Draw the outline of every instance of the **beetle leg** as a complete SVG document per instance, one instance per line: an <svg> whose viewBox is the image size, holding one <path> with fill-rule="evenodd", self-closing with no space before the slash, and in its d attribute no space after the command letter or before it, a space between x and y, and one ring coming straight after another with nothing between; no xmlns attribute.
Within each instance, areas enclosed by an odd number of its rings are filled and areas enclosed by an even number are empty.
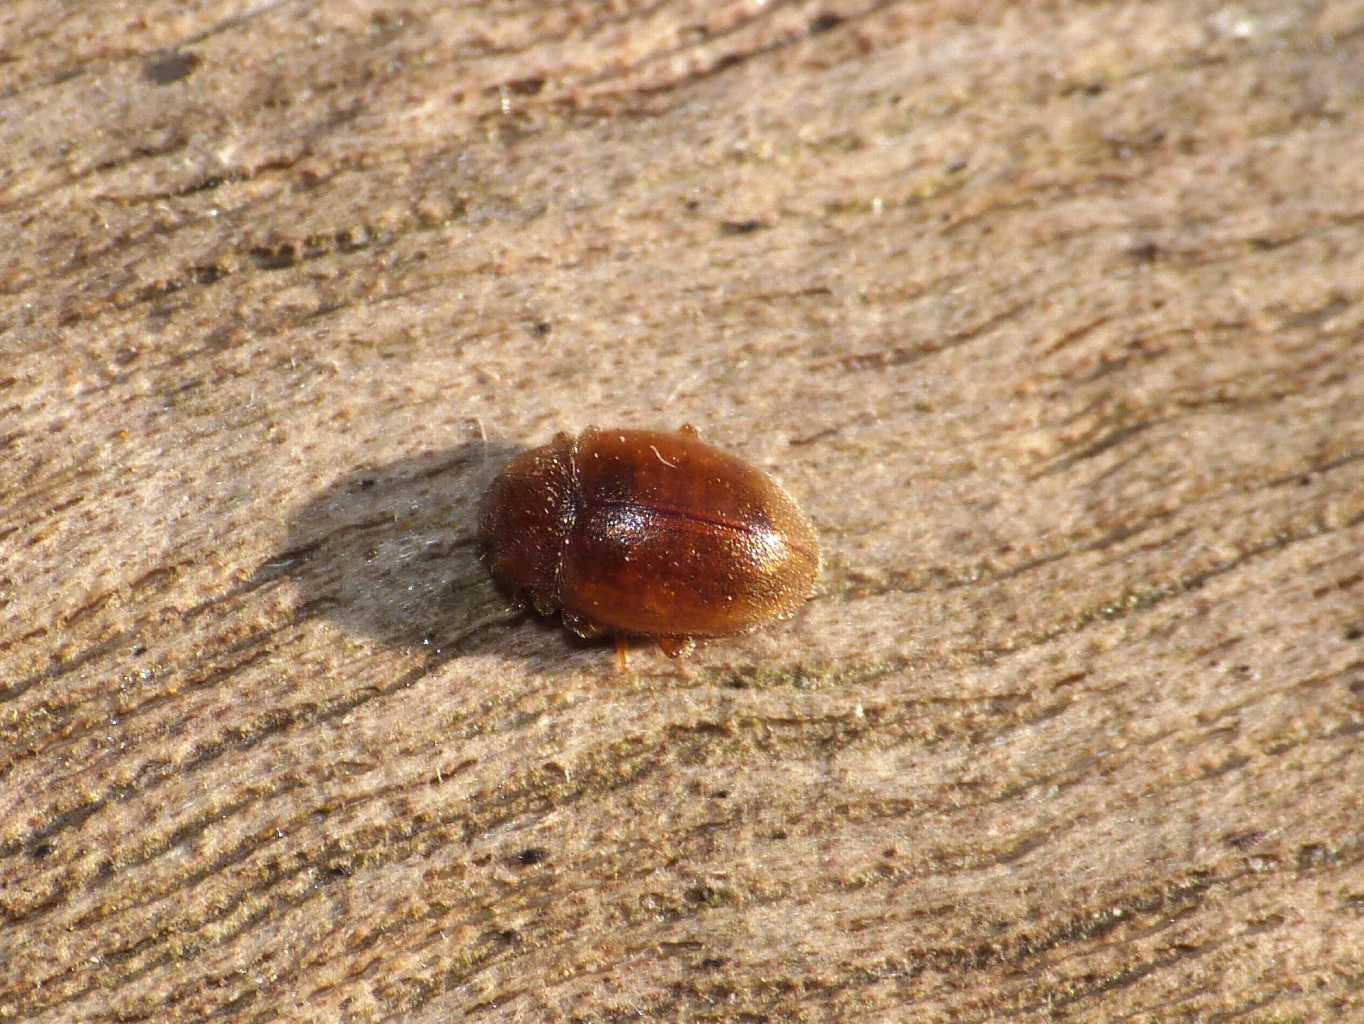
<svg viewBox="0 0 1364 1024"><path fill-rule="evenodd" d="M659 637L658 642L659 647L664 654L671 658L683 656L691 653L695 647L695 640L690 637Z"/></svg>
<svg viewBox="0 0 1364 1024"><path fill-rule="evenodd" d="M597 639L605 635L606 630L591 620L577 613L565 610L562 614L563 625L580 638L588 640Z"/></svg>
<svg viewBox="0 0 1364 1024"><path fill-rule="evenodd" d="M619 672L624 673L628 671L628 645L624 637L616 633L615 642L618 660L618 668Z"/></svg>
<svg viewBox="0 0 1364 1024"><path fill-rule="evenodd" d="M549 616L556 608L555 603L551 595L537 591L530 591L530 601L536 612L543 616Z"/></svg>

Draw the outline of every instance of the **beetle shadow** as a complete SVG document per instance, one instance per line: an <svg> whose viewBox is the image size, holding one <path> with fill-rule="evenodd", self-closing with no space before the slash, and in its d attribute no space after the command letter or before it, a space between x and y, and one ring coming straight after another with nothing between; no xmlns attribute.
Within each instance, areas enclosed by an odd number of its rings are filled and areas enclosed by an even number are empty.
<svg viewBox="0 0 1364 1024"><path fill-rule="evenodd" d="M479 556L478 519L480 498L493 477L525 447L500 442L476 441L379 465L361 467L339 478L305 505L291 520L285 549L263 562L248 585L257 587L286 576L302 590L300 616L328 618L348 632L369 637L385 645L410 647L425 652L431 667L480 650L506 646L505 627L530 617L497 589Z"/></svg>

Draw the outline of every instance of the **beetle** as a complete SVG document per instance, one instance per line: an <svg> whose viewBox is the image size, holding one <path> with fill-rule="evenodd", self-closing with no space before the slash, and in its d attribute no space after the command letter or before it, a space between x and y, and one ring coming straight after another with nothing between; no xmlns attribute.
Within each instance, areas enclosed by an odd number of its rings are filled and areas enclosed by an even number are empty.
<svg viewBox="0 0 1364 1024"><path fill-rule="evenodd" d="M702 441L696 428L686 424L678 432L588 428L576 437L561 431L552 442L520 454L495 478L484 498L479 522L484 558L497 585L544 616L559 611L566 628L586 639L614 635L623 669L626 637L652 638L669 657L689 653L697 639L741 634L794 614L810 595L822 563L815 529L788 493L760 470Z"/></svg>

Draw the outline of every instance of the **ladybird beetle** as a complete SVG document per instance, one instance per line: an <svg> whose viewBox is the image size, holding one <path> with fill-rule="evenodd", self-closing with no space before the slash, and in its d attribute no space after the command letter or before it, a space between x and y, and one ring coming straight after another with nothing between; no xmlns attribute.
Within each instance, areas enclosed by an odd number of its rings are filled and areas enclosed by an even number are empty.
<svg viewBox="0 0 1364 1024"><path fill-rule="evenodd" d="M517 456L495 479L484 498L480 526L487 564L497 584L519 599L528 599L539 614L561 612L564 625L583 639L614 635L624 665L624 637L650 637L671 657L690 651L696 638L736 635L791 615L809 597L821 563L816 531L788 493L758 469L701 441L694 426L675 432L589 428L576 437L560 432L552 442Z"/></svg>

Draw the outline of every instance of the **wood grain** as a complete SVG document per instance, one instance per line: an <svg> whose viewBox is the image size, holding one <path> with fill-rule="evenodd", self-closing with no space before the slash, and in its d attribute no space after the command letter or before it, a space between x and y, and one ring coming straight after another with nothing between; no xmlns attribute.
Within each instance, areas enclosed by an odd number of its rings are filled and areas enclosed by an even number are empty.
<svg viewBox="0 0 1364 1024"><path fill-rule="evenodd" d="M0 1022L517 1021L1305 1022L1364 1018L1364 9L1352 2L1031 3L875 0L456 4L215 0L117 5L11 0L0 15L0 681ZM610 651L508 611L479 564L471 517L482 488L513 452L589 423L671 427L686 421L780 479L816 520L827 561L815 598L795 620L674 662L642 650L622 676Z"/></svg>

